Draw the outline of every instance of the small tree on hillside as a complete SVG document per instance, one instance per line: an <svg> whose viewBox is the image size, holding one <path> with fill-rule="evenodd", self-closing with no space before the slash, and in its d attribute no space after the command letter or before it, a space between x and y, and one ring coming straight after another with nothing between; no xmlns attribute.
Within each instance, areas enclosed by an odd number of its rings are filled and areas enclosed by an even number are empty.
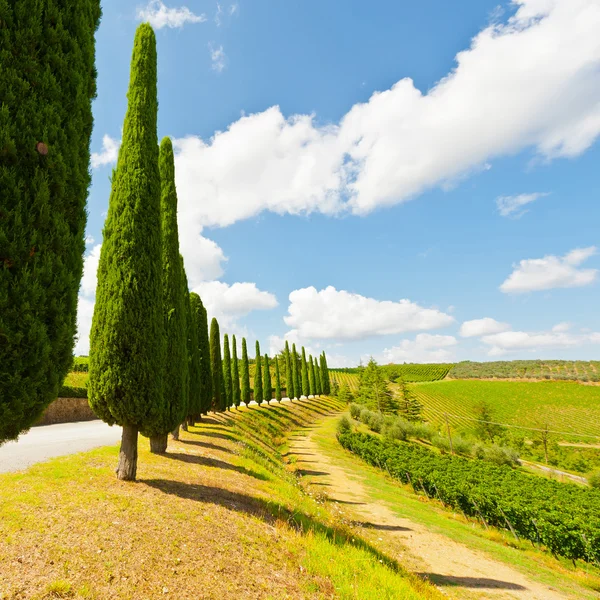
<svg viewBox="0 0 600 600"><path fill-rule="evenodd" d="M232 398L233 404L237 409L240 404L241 395L240 384L240 378L238 362L236 342L236 337L234 334L232 337Z"/></svg>
<svg viewBox="0 0 600 600"><path fill-rule="evenodd" d="M223 372L225 395L224 407L229 410L233 402L232 368L231 361L231 357L228 334L224 334L223 361Z"/></svg>
<svg viewBox="0 0 600 600"><path fill-rule="evenodd" d="M402 378L398 378L397 381L398 385L399 413L406 419L410 421L418 421L422 420L422 406L415 395Z"/></svg>
<svg viewBox="0 0 600 600"><path fill-rule="evenodd" d="M307 399L310 393L308 374L308 366L307 364L305 348L302 346L301 370L302 386L302 393Z"/></svg>
<svg viewBox="0 0 600 600"><path fill-rule="evenodd" d="M276 380L275 395L275 399L280 403L282 399L281 382L279 364L279 360L277 356L275 358L275 376Z"/></svg>
<svg viewBox="0 0 600 600"><path fill-rule="evenodd" d="M220 341L220 333L217 319L213 317L210 329L210 349L211 363L212 385L213 396L212 407L213 411L221 411L223 400L221 396L222 388L222 363Z"/></svg>
<svg viewBox="0 0 600 600"><path fill-rule="evenodd" d="M367 366L361 374L359 389L359 397L361 402L370 409L385 413L395 412L398 407L388 386L388 383L382 368L378 366L375 360L371 357Z"/></svg>
<svg viewBox="0 0 600 600"><path fill-rule="evenodd" d="M261 365L262 361L260 351L260 346L258 341L256 341L256 355L255 364L254 387L254 399L259 406L262 402L263 396L262 373Z"/></svg>
<svg viewBox="0 0 600 600"><path fill-rule="evenodd" d="M246 406L248 406L250 399L250 390L249 361L248 357L246 339L242 337L242 357L241 380L241 401L245 403Z"/></svg>
<svg viewBox="0 0 600 600"><path fill-rule="evenodd" d="M266 353L264 356L264 392L264 399L268 404L272 398L272 381L270 371L270 363L269 358Z"/></svg>
<svg viewBox="0 0 600 600"><path fill-rule="evenodd" d="M475 433L480 439L489 441L490 443L494 443L498 437L502 435L503 431L503 427L495 422L494 414L491 405L486 402L481 402L475 409L475 413L477 421L475 428Z"/></svg>

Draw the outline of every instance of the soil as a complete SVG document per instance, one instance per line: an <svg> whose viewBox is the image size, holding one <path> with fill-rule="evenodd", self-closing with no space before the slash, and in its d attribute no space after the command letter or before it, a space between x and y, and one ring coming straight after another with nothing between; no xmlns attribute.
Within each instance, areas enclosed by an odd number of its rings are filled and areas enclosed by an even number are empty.
<svg viewBox="0 0 600 600"><path fill-rule="evenodd" d="M311 484L325 490L329 500L338 504L338 510L362 529L361 534L367 536L375 531L378 539L396 549L396 559L407 568L434 583L450 597L467 598L492 598L530 600L560 600L568 597L549 587L532 581L518 571L481 553L440 534L431 531L424 525L395 515L383 502L372 501L363 485L350 475L345 468L333 463L320 449L309 433L305 436L295 436L290 442L290 454L296 455L298 471L311 477Z"/></svg>

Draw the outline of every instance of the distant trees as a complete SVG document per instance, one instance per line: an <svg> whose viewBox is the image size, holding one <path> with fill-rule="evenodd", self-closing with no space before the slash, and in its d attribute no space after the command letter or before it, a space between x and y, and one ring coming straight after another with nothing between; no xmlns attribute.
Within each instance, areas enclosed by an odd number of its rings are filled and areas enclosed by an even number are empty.
<svg viewBox="0 0 600 600"><path fill-rule="evenodd" d="M229 410L233 402L232 370L231 357L228 334L224 334L223 359L223 373L225 393L224 406L227 410Z"/></svg>
<svg viewBox="0 0 600 600"><path fill-rule="evenodd" d="M101 15L99 0L82 0L72 3L50 3L33 0L9 1L0 3L0 200L0 443L17 437L21 431L28 429L55 398L72 363L79 285L82 277L87 196L91 178L89 145L93 127L92 101L96 94L95 34Z"/></svg>
<svg viewBox="0 0 600 600"><path fill-rule="evenodd" d="M222 384L222 362L220 342L220 333L217 319L213 317L210 329L210 351L211 363L212 385L213 398L212 399L212 409L216 411L223 411Z"/></svg>
<svg viewBox="0 0 600 600"><path fill-rule="evenodd" d="M240 378L238 362L236 342L236 337L234 334L232 337L232 401L234 406L238 408L240 404L241 395L240 384Z"/></svg>
<svg viewBox="0 0 600 600"><path fill-rule="evenodd" d="M242 337L242 358L241 381L241 401L245 403L246 406L248 406L250 399L250 387L249 366L249 362L248 358L247 349L246 339Z"/></svg>
<svg viewBox="0 0 600 600"><path fill-rule="evenodd" d="M264 354L264 387L263 391L264 399L268 404L272 398L272 381L270 371L270 363L269 358L267 354Z"/></svg>
<svg viewBox="0 0 600 600"><path fill-rule="evenodd" d="M256 356L255 363L254 386L254 399L259 406L261 404L263 397L262 376L260 346L258 341L256 341Z"/></svg>
<svg viewBox="0 0 600 600"><path fill-rule="evenodd" d="M91 407L98 416L111 425L116 423L123 427L117 474L119 479L134 480L136 476L138 431L150 436L163 432L163 414L166 409L163 397L164 360L165 356L162 275L161 222L161 189L158 163L156 61L156 41L151 25L141 24L136 31L132 58L127 111L117 166L112 179L112 187L98 270L98 284L91 332L88 393Z"/></svg>
<svg viewBox="0 0 600 600"><path fill-rule="evenodd" d="M275 390L275 399L279 402L281 402L282 398L281 381L279 365L279 360L277 356L275 356L275 377L276 381Z"/></svg>

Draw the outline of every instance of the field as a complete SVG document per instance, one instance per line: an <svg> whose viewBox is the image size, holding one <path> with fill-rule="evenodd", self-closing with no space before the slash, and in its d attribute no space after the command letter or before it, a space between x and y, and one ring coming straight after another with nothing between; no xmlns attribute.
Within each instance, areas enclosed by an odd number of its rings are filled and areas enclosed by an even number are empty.
<svg viewBox="0 0 600 600"><path fill-rule="evenodd" d="M386 365L384 368L389 379L394 380L400 378L407 382L415 382L436 381L444 379L455 365L451 364L416 364Z"/></svg>
<svg viewBox="0 0 600 600"><path fill-rule="evenodd" d="M482 379L492 378L505 379L519 378L524 379L571 380L600 382L600 361L572 361L550 360L516 360L514 361L501 361L480 363L467 361L458 364L453 367L449 374L450 378L459 379L475 378Z"/></svg>
<svg viewBox="0 0 600 600"><path fill-rule="evenodd" d="M547 425L550 430L567 434L571 436L583 435L600 437L600 388L567 382L539 382L483 381L464 380L414 384L412 389L424 407L424 417L428 420L442 423L446 412L449 420L456 428L468 429L473 422L469 420L477 417L477 407L483 403L488 404L492 410L493 420L504 424L534 428L542 428ZM594 437L586 438L582 437L580 441L595 442Z"/></svg>
<svg viewBox="0 0 600 600"><path fill-rule="evenodd" d="M357 392L359 385L358 374L329 370L330 378L332 385L335 381L340 387L344 385L348 386L352 392Z"/></svg>

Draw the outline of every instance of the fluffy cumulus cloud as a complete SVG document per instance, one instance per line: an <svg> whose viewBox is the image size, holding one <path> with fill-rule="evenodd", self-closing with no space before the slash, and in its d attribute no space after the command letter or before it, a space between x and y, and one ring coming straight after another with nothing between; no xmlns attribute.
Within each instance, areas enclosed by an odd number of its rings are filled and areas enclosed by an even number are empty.
<svg viewBox="0 0 600 600"><path fill-rule="evenodd" d="M570 331L570 327L564 322L553 327L551 331L530 332L522 331L508 331L482 337L482 341L489 346L489 356L501 356L512 352L527 351L534 352L547 349L555 349L574 348L589 344L600 344L600 332L575 333Z"/></svg>
<svg viewBox="0 0 600 600"><path fill-rule="evenodd" d="M193 290L200 295L210 318L216 317L222 327L232 326L238 319L256 310L268 310L277 307L278 303L276 297L271 293L259 290L254 282L235 283L231 285L220 281L206 281L197 285Z"/></svg>
<svg viewBox="0 0 600 600"><path fill-rule="evenodd" d="M74 352L78 355L87 355L89 352L89 338L95 302L98 263L100 258L101 244L97 244L89 251L84 258L84 269L80 287L78 302L77 329L77 340Z"/></svg>
<svg viewBox="0 0 600 600"><path fill-rule="evenodd" d="M355 340L376 336L431 329L448 326L455 321L452 317L436 309L423 307L406 299L397 302L377 300L329 286L319 291L313 287L295 290L289 294L289 315L284 318L285 322L300 338L314 340L322 339Z"/></svg>
<svg viewBox="0 0 600 600"><path fill-rule="evenodd" d="M511 196L501 196L496 199L496 203L498 211L501 216L513 218L519 218L528 211L524 207L540 198L549 195L546 193L530 193L528 194L522 194Z"/></svg>
<svg viewBox="0 0 600 600"><path fill-rule="evenodd" d="M103 135L102 148L101 152L91 154L91 166L95 169L116 163L118 156L120 141L115 139L108 135Z"/></svg>
<svg viewBox="0 0 600 600"><path fill-rule="evenodd" d="M499 333L511 329L510 324L499 322L492 318L487 317L485 318L477 319L466 321L461 325L459 333L461 337L465 338L478 337L485 335Z"/></svg>
<svg viewBox="0 0 600 600"><path fill-rule="evenodd" d="M375 92L367 102L354 105L338 123L321 125L314 114L285 117L277 106L238 120L206 141L195 136L177 140L177 184L191 224L198 232L206 225L224 226L266 210L292 214L315 211L331 214L346 210L361 215L382 206L400 203L434 186L446 184L484 167L493 159L529 148L545 159L576 156L588 148L600 132L600 4L595 0L514 0L518 10L506 23L488 25L473 39L470 47L456 56L456 68L424 94L407 77L383 92Z"/></svg>
<svg viewBox="0 0 600 600"><path fill-rule="evenodd" d="M382 363L398 363L409 362L413 363L436 362L444 362L451 361L454 355L451 349L458 343L455 337L446 335L435 335L423 333L418 335L412 340L406 339L401 341L399 345L384 349L382 354L376 358Z"/></svg>
<svg viewBox="0 0 600 600"><path fill-rule="evenodd" d="M160 0L151 0L146 7L138 9L138 19L149 23L156 29L160 29L165 27L174 28L180 28L187 23L200 23L206 21L206 15L196 15L188 7L169 8Z"/></svg>
<svg viewBox="0 0 600 600"><path fill-rule="evenodd" d="M502 292L514 294L559 288L581 287L592 283L597 279L598 270L579 268L581 264L598 252L595 246L585 248L575 249L562 257L551 255L538 259L529 259L521 260L515 267L513 273L499 286Z"/></svg>

